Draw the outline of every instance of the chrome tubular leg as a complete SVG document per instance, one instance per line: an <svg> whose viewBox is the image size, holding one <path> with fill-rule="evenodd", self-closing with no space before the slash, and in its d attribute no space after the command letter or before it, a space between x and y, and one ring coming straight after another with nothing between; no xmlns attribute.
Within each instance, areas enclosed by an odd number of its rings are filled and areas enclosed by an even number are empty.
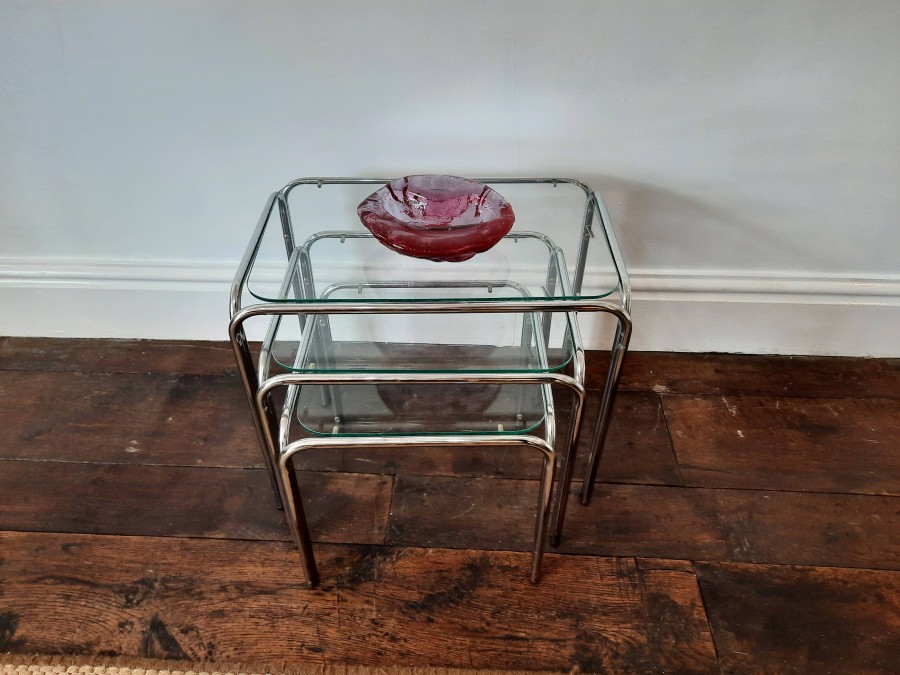
<svg viewBox="0 0 900 675"><path fill-rule="evenodd" d="M557 458L555 451L557 434L555 412L553 400L552 386L548 383L543 383L541 387L544 399L546 416L545 420L543 458L543 467L540 484L536 518L533 560L530 579L535 585L539 580L541 563L546 544Z"/></svg>
<svg viewBox="0 0 900 675"><path fill-rule="evenodd" d="M534 545L530 581L534 584L539 583L541 566L547 534L548 523L550 516L550 505L554 479L556 460L552 454L545 454L543 460L543 470L540 485L535 532Z"/></svg>
<svg viewBox="0 0 900 675"><path fill-rule="evenodd" d="M293 260L296 247L292 224L289 210L285 196L278 195L277 200L282 227L283 238L287 255L289 261ZM300 299L306 297L299 271L295 267L289 271L292 286L296 298ZM302 331L305 318L302 314L299 317Z"/></svg>
<svg viewBox="0 0 900 675"><path fill-rule="evenodd" d="M328 370L334 369L335 362L334 345L331 329L329 315L323 314L313 319L317 324L317 335L319 336L323 362ZM340 388L336 386L322 387L322 402L326 405L330 402L335 417L343 419L343 408Z"/></svg>
<svg viewBox="0 0 900 675"><path fill-rule="evenodd" d="M547 297L551 297L555 294L557 271L557 264L556 257L551 257L548 267L545 290ZM551 325L554 313L550 312L546 312L542 314L542 334L545 346L549 344Z"/></svg>
<svg viewBox="0 0 900 675"><path fill-rule="evenodd" d="M275 498L276 506L279 510L283 509L283 505L277 475L276 461L274 451L267 439L266 431L264 427L265 421L257 408L256 399L256 393L259 385L253 360L242 323L238 322L230 327L231 342L236 359L240 376L250 403L251 412L268 474L271 482Z"/></svg>
<svg viewBox="0 0 900 675"><path fill-rule="evenodd" d="M299 551L302 565L308 586L312 588L318 584L319 580L318 572L313 554L310 536L301 497L299 486L293 464L293 455L283 456L280 462L281 477L286 491L285 512L292 538Z"/></svg>
<svg viewBox="0 0 900 675"><path fill-rule="evenodd" d="M538 450L543 455L543 464L535 526L535 535L530 577L533 584L538 582L547 533L556 462L553 446L553 421L551 416L548 421L548 429L545 440L534 436L482 436L478 435L466 437L452 436L412 437L403 436L391 437L376 436L340 437L333 436L314 439L301 439L283 449L279 458L280 480L285 486L285 509L292 537L299 550L303 567L311 588L319 581L296 475L293 470L293 458L296 453L314 447L324 449L354 448L358 450L387 447L404 448L435 446L465 447L524 446Z"/></svg>
<svg viewBox="0 0 900 675"><path fill-rule="evenodd" d="M535 332L534 324L535 320L533 313L522 313L523 320L521 340L522 356L520 364L523 368L527 367L529 360L528 351L531 346L532 337Z"/></svg>
<svg viewBox="0 0 900 675"><path fill-rule="evenodd" d="M630 340L631 332L631 323L630 318L618 317L618 325L611 355L611 359L604 388L601 399L597 425L592 443L588 463L581 494L581 503L586 505L590 502L609 425L613 403L618 386L622 363Z"/></svg>
<svg viewBox="0 0 900 675"><path fill-rule="evenodd" d="M556 495L554 500L551 518L550 541L551 546L555 547L559 545L573 476L580 425L584 407L585 395L584 391L573 390L573 408L566 440Z"/></svg>
<svg viewBox="0 0 900 675"><path fill-rule="evenodd" d="M536 316L532 313L522 314L523 319L521 344L522 348L522 356L519 363L522 369L526 369L529 365L530 359L528 354L531 344L532 338L539 339L537 336ZM517 395L518 402L516 409L518 413L522 413L524 406L525 388L519 385ZM536 350L540 355L542 351L538 345Z"/></svg>
<svg viewBox="0 0 900 675"><path fill-rule="evenodd" d="M298 257L301 275L301 280L305 298L310 299L316 297L315 283L313 278L312 265L308 248L303 246ZM328 316L323 314L319 316L311 316L309 320L310 328L313 332L314 343L317 351L316 358L324 361L327 367L329 356L328 347L322 337L322 328ZM322 404L326 406L331 404L331 386L326 386L320 387Z"/></svg>

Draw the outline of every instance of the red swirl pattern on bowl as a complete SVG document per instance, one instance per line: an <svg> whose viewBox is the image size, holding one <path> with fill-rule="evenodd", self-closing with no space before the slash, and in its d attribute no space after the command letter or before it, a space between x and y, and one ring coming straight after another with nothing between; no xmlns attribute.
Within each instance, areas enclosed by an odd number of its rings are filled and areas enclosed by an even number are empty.
<svg viewBox="0 0 900 675"><path fill-rule="evenodd" d="M461 262L491 248L511 230L515 220L511 205L498 193L488 186L470 179L439 175L415 175L397 179L381 188L368 197L359 205L357 212L363 225L384 245L404 255L436 261Z"/></svg>

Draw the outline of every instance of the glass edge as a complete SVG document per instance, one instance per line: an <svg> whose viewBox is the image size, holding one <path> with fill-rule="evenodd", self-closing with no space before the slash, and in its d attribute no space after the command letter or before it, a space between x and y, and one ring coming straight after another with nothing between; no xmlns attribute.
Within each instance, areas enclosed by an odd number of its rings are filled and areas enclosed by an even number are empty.
<svg viewBox="0 0 900 675"><path fill-rule="evenodd" d="M427 432L392 432L350 433L327 433L314 431L304 424L302 420L297 420L298 424L311 435L322 438L331 437L355 437L359 438L370 437L396 437L407 436L425 438L443 436L457 436L464 437L481 435L502 437L504 436L519 435L531 433L543 424L547 418L544 412L534 424L526 428L497 431L484 430L474 431L449 431Z"/></svg>

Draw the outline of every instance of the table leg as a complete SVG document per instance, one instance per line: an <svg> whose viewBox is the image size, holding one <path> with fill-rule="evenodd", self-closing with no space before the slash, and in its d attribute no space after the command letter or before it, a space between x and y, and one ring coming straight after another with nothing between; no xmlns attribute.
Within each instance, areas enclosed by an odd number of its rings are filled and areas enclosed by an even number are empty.
<svg viewBox="0 0 900 675"><path fill-rule="evenodd" d="M538 511L536 521L534 545L530 581L534 584L539 583L541 564L546 542L548 525L550 518L550 508L556 462L555 455L546 453L543 458L543 466L538 499Z"/></svg>
<svg viewBox="0 0 900 675"><path fill-rule="evenodd" d="M312 549L312 545L293 461L293 455L289 454L282 457L280 464L282 480L286 490L285 511L292 538L299 551L302 565L308 586L312 588L318 584L319 576Z"/></svg>
<svg viewBox="0 0 900 675"><path fill-rule="evenodd" d="M578 439L585 398L584 390L573 390L573 407L562 462L558 487L551 518L550 544L555 547L559 545L573 476Z"/></svg>
<svg viewBox="0 0 900 675"><path fill-rule="evenodd" d="M631 319L623 316L617 316L618 324L612 350L610 363L604 388L602 393L597 425L591 447L588 463L581 494L581 503L586 505L590 502L609 425L613 403L618 386L622 363L630 340L632 329Z"/></svg>
<svg viewBox="0 0 900 675"><path fill-rule="evenodd" d="M267 438L264 419L257 406L256 397L259 383L257 379L256 370L242 323L231 324L229 329L232 347L235 355L240 376L250 403L251 412L269 478L273 489L276 505L279 510L284 509L276 472L274 448L269 442Z"/></svg>

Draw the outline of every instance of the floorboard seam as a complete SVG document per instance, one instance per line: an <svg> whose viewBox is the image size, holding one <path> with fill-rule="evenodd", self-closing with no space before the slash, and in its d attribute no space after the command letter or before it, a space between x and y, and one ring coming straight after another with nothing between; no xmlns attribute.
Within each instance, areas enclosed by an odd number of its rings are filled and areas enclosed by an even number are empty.
<svg viewBox="0 0 900 675"><path fill-rule="evenodd" d="M753 487L692 484L681 479L682 484L620 481L614 480L597 481L596 486L620 486L714 491L748 492L763 492L785 494L883 498L890 499L900 499L900 493L853 492L789 489L770 487ZM97 466L152 467L209 470L248 471L262 471L266 469L262 466L243 466L132 462L121 462L0 456L0 462L29 462L51 464L71 464ZM329 475L338 474L364 476L406 477L465 480L486 480L532 482L539 482L538 478L524 477L516 478L504 476L465 476L457 474L433 474L404 472L400 473L345 471L316 468L297 468L300 473L313 473ZM676 467L681 478L681 469L677 462L676 453Z"/></svg>
<svg viewBox="0 0 900 675"><path fill-rule="evenodd" d="M706 619L718 667L720 673L724 673L724 665L722 664L715 632L711 619L707 600L704 594L704 589L698 574L695 561L691 561L691 565L696 583L700 600Z"/></svg>
<svg viewBox="0 0 900 675"><path fill-rule="evenodd" d="M656 394L656 396L660 410L662 414L670 449L674 459L676 471L680 482L680 487L686 487L683 476L674 441L670 428L666 407L664 403L663 398L660 394Z"/></svg>
<svg viewBox="0 0 900 675"><path fill-rule="evenodd" d="M382 539L383 545L388 546L388 537L391 525L391 522L393 514L393 506L396 488L398 481L398 476L395 474L383 474L389 476L391 483L391 487L388 506L388 511Z"/></svg>
<svg viewBox="0 0 900 675"><path fill-rule="evenodd" d="M708 393L692 392L679 392L667 390L658 395L665 397L704 398L731 397L738 398L781 399L785 400L846 401L900 401L900 396L870 395L821 396L809 395L800 395L785 393L750 393L736 389L734 390L717 391ZM623 392L627 391L631 392L640 391L658 393L652 390L635 390L619 389Z"/></svg>

